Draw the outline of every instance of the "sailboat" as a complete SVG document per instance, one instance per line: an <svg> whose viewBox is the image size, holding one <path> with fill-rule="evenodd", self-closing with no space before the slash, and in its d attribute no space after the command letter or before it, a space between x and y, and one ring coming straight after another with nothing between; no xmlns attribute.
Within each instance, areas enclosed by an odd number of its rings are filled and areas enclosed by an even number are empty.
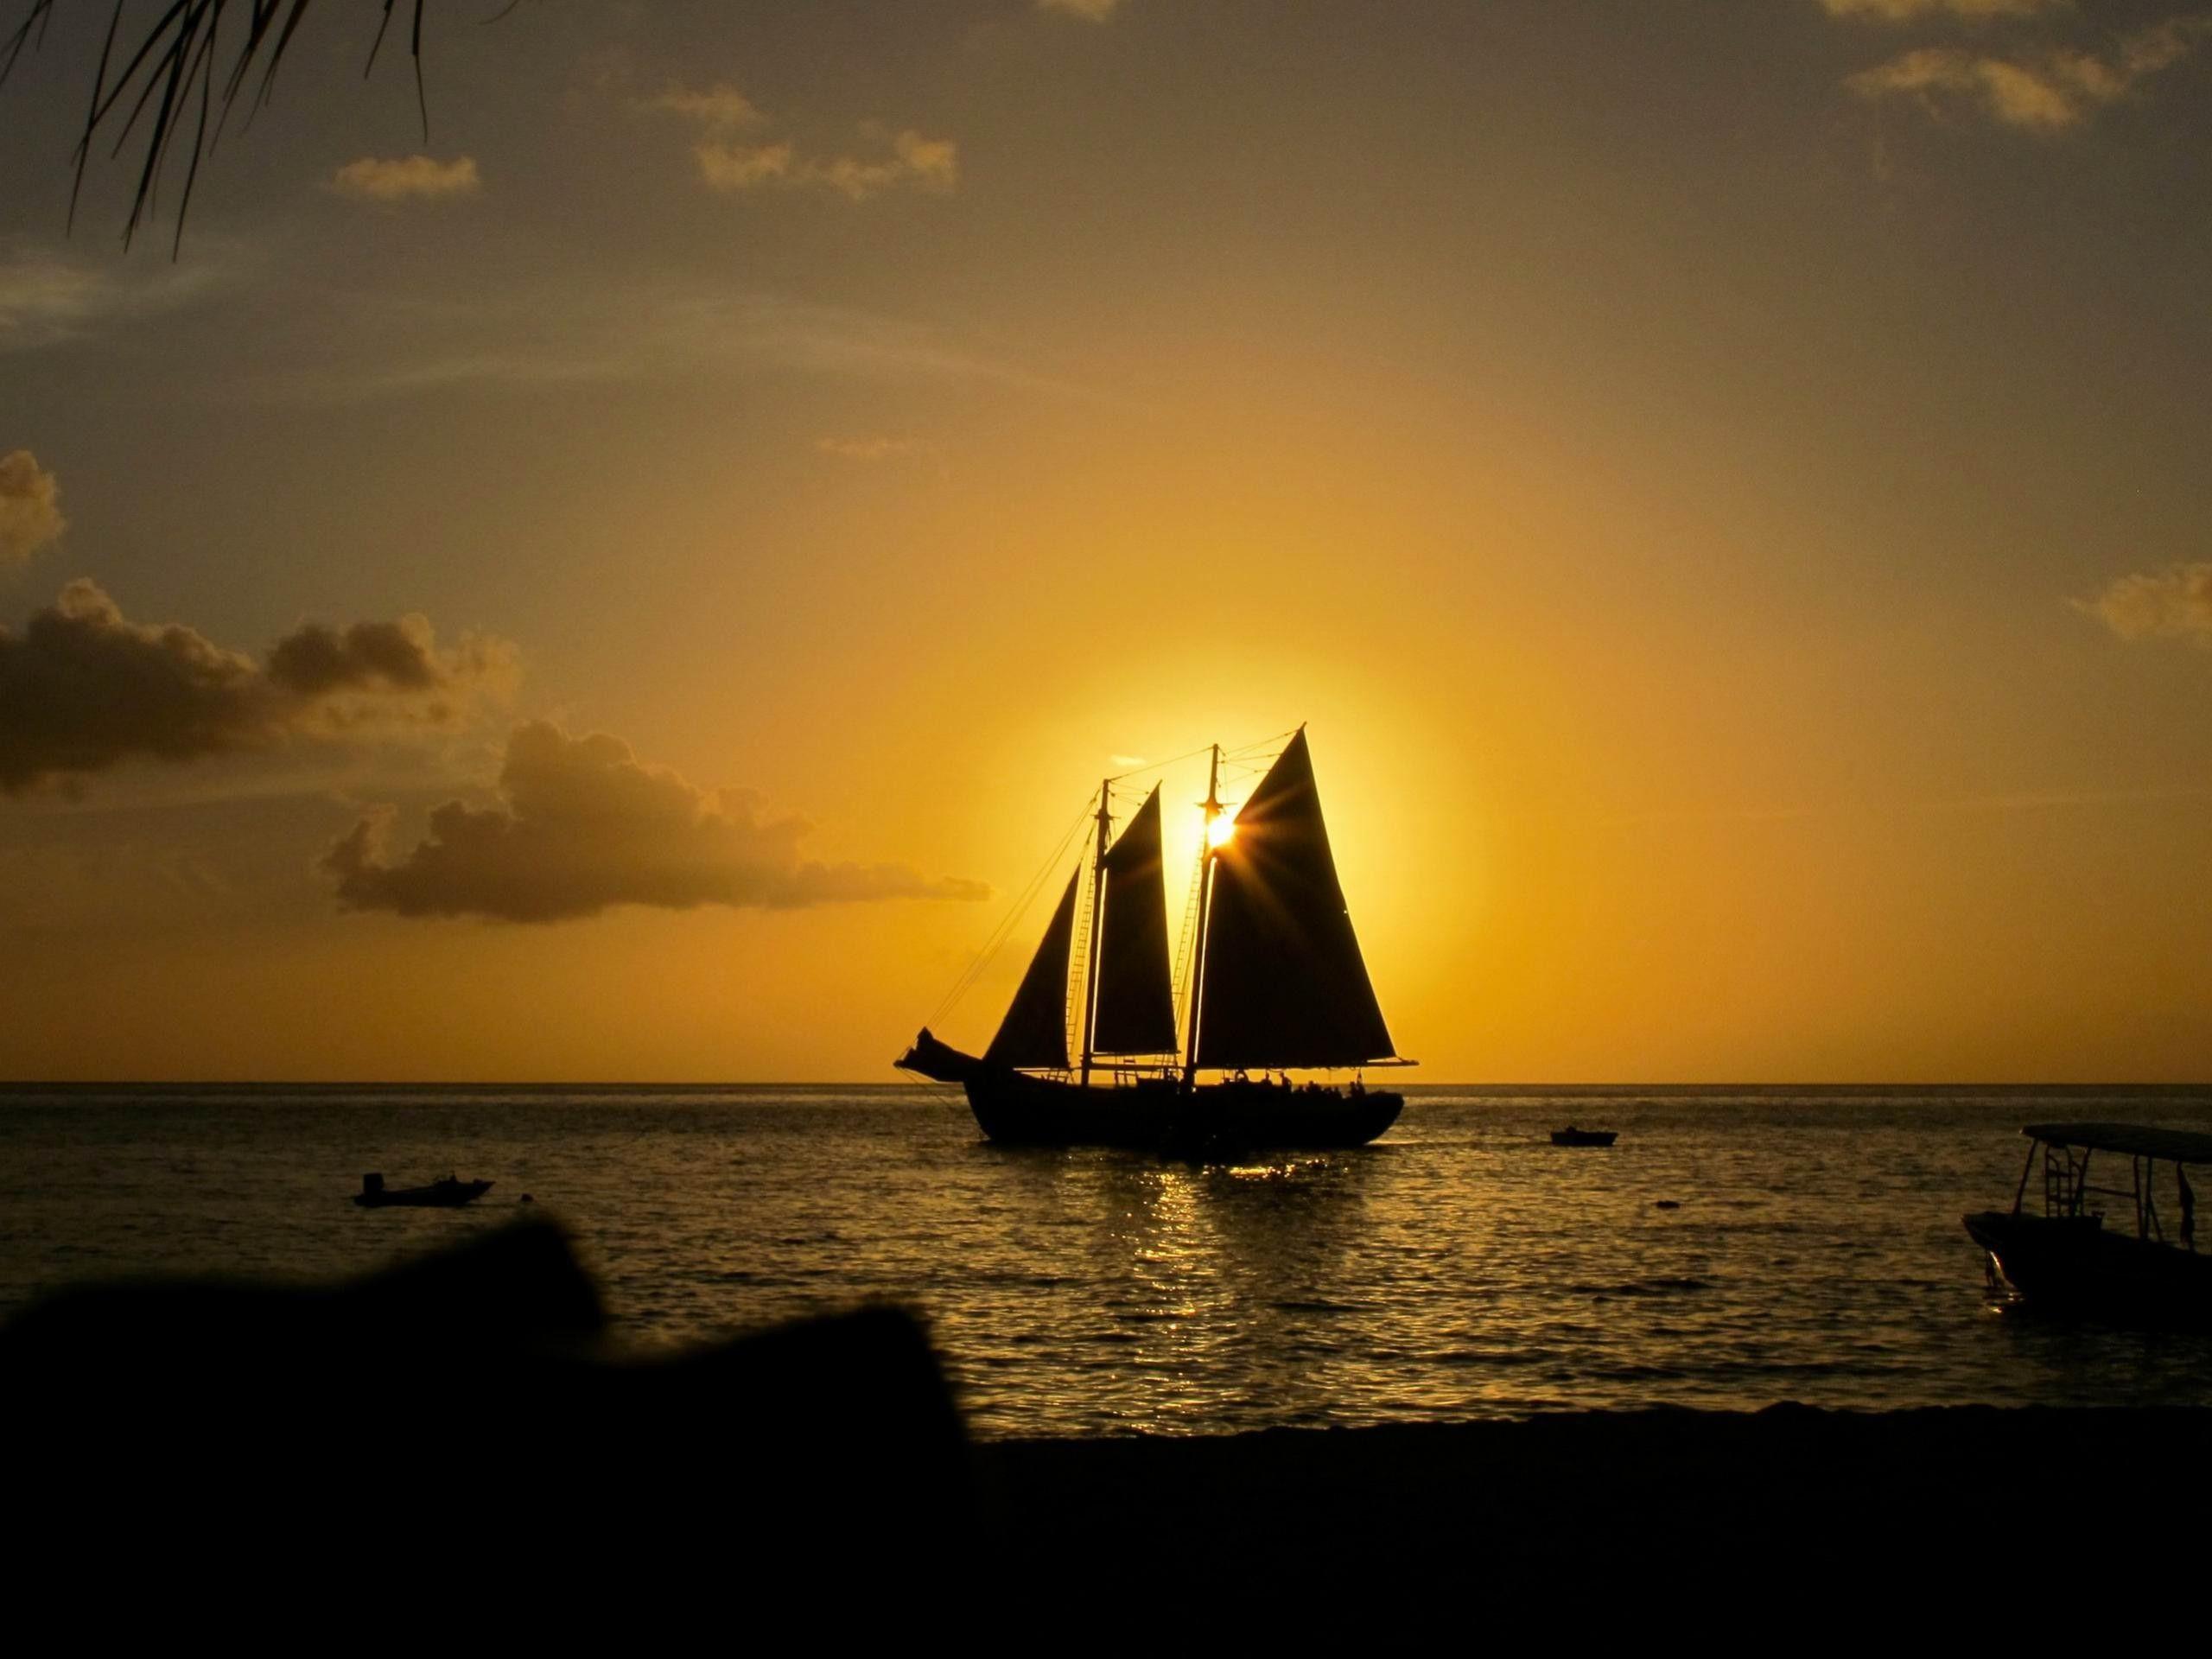
<svg viewBox="0 0 2212 1659"><path fill-rule="evenodd" d="M1403 1107L1401 1094L1365 1087L1363 1068L1413 1064L1396 1056L1351 925L1330 845L1304 728L1299 728L1232 817L1220 798L1224 750L1213 745L1179 1019L1169 952L1159 786L1113 838L1112 779L1097 793L1096 841L1075 867L994 1038L980 1057L957 1051L925 1029L896 1065L930 1079L962 1084L982 1135L999 1144L1231 1153L1362 1146L1388 1130ZM1074 974L1078 906L1088 864L1089 925L1081 976ZM1348 1087L1289 1082L1290 1070L1355 1071Z"/></svg>

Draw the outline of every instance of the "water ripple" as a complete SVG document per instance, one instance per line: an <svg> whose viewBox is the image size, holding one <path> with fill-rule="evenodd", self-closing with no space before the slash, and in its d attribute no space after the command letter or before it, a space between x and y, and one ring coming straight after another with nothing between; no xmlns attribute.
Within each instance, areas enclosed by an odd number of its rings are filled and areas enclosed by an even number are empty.
<svg viewBox="0 0 2212 1659"><path fill-rule="evenodd" d="M2212 1128L2212 1096L1902 1093L1417 1095L1389 1140L1370 1150L1200 1171L1109 1152L1007 1153L987 1147L934 1090L0 1090L0 1312L63 1280L160 1270L327 1278L428 1251L511 1219L524 1191L569 1227L626 1340L660 1347L883 1300L923 1311L981 1433L1155 1433L1519 1414L1567 1407L2075 1402L2212 1402L2212 1344L1993 1317L1959 1213L2007 1198L2021 1166L2018 1124L2041 1117L2099 1116ZM359 1211L346 1201L365 1169L410 1179L452 1168L499 1182L486 1203L464 1211ZM1545 1131L1570 1118L1620 1128L1621 1144L1598 1155L1551 1148Z"/></svg>

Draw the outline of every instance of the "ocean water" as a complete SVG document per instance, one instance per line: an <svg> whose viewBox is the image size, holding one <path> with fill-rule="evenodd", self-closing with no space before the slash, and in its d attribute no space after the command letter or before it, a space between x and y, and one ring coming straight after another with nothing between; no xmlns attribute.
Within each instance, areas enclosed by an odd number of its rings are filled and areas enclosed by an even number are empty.
<svg viewBox="0 0 2212 1659"><path fill-rule="evenodd" d="M1464 1419L1665 1402L1699 1406L2212 1402L2212 1339L2060 1325L1994 1303L1961 1212L2010 1204L2034 1120L2113 1119L2212 1129L2212 1090L1414 1090L1398 1128L1370 1149L1204 1170L1119 1153L1005 1151L981 1142L957 1093L931 1088L17 1088L0 1089L0 1317L61 1282L160 1272L321 1279L365 1271L514 1219L522 1193L569 1229L626 1344L653 1349L887 1299L925 1314L980 1434L1224 1432L1271 1426ZM498 1183L470 1210L362 1211L348 1201L365 1170L404 1185L453 1171ZM1622 1132L1611 1151L1555 1150L1546 1132L1571 1122Z"/></svg>

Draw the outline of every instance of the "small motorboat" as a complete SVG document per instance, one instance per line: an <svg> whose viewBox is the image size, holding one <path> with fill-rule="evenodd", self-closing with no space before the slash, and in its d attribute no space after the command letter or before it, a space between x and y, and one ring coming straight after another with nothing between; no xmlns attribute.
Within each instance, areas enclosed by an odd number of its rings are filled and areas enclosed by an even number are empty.
<svg viewBox="0 0 2212 1659"><path fill-rule="evenodd" d="M1563 1147L1611 1147L1618 1138L1618 1131L1586 1129L1571 1125L1565 1128L1551 1132L1550 1140L1553 1146Z"/></svg>
<svg viewBox="0 0 2212 1659"><path fill-rule="evenodd" d="M426 1185L411 1188L393 1189L386 1187L382 1173L373 1173L364 1174L361 1191L354 1195L353 1202L360 1207L461 1207L480 1198L494 1185L491 1180L462 1181L451 1175Z"/></svg>

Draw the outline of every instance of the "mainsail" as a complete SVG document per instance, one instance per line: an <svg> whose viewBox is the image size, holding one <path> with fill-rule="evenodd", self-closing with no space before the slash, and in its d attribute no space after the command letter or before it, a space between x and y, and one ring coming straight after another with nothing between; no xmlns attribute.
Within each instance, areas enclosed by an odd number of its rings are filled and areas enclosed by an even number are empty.
<svg viewBox="0 0 2212 1659"><path fill-rule="evenodd" d="M1205 939L1194 1064L1216 1068L1351 1067L1395 1054L1354 934L1326 834L1306 738L1301 728L1236 814L1234 836L1216 851Z"/></svg>
<svg viewBox="0 0 2212 1659"><path fill-rule="evenodd" d="M1164 886L1160 791L1156 785L1103 860L1104 890L1103 936L1099 943L1099 973L1092 1051L1111 1056L1170 1053L1177 1047Z"/></svg>
<svg viewBox="0 0 2212 1659"><path fill-rule="evenodd" d="M1065 1070L1069 1064L1066 1024L1069 971L1078 872L1071 879L1007 1013L984 1055L985 1060L1012 1068Z"/></svg>

